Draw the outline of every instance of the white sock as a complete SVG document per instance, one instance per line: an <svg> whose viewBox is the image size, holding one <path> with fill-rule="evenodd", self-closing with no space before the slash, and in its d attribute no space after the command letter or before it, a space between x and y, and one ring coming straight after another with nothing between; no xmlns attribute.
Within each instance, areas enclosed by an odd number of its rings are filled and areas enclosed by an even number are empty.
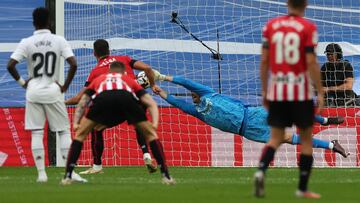
<svg viewBox="0 0 360 203"><path fill-rule="evenodd" d="M328 118L324 117L323 120L324 118L324 122L321 124L326 124L328 122Z"/></svg>
<svg viewBox="0 0 360 203"><path fill-rule="evenodd" d="M43 175L45 172L45 157L43 139L44 134L43 130L33 130L31 134L32 136L31 143L31 147L34 161L39 174L39 175Z"/></svg>
<svg viewBox="0 0 360 203"><path fill-rule="evenodd" d="M330 142L329 144L329 148L331 151L334 147L334 143Z"/></svg>
<svg viewBox="0 0 360 203"><path fill-rule="evenodd" d="M93 167L94 170L101 170L102 169L102 165L98 165L94 164Z"/></svg>
<svg viewBox="0 0 360 203"><path fill-rule="evenodd" d="M70 147L72 142L71 137L70 131L69 129L67 130L57 132L59 133L60 145L61 156L65 163L67 162L67 158Z"/></svg>
<svg viewBox="0 0 360 203"><path fill-rule="evenodd" d="M150 153L144 153L143 155L143 159L151 159L151 157Z"/></svg>

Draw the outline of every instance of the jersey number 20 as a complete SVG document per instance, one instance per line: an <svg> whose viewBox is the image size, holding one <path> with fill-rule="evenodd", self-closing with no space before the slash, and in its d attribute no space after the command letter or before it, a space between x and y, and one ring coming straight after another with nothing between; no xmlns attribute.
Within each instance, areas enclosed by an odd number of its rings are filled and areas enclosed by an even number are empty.
<svg viewBox="0 0 360 203"><path fill-rule="evenodd" d="M39 73L40 69L43 67L44 67L44 71L43 71L46 75L50 77L53 76L55 68L56 58L57 58L56 53L49 51L51 52L46 52L45 55L41 53L34 53L32 56L33 61L35 61L36 62L39 58L39 62L35 65L34 70L34 78L42 76L42 73ZM49 63L50 61L50 65Z"/></svg>
<svg viewBox="0 0 360 203"><path fill-rule="evenodd" d="M299 47L300 43L300 39L299 35L295 32L291 32L285 33L281 31L277 31L272 37L272 43L275 43L275 60L276 64L282 64L284 61L288 64L297 64L300 58Z"/></svg>

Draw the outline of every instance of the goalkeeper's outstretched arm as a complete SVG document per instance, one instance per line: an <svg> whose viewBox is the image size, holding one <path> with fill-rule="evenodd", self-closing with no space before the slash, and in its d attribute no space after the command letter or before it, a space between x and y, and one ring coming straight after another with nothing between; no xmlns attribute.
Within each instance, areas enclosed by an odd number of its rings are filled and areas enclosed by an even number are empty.
<svg viewBox="0 0 360 203"><path fill-rule="evenodd" d="M186 79L180 76L166 76L165 79L165 81L167 81L180 85L193 92L197 94L201 97L207 94L211 94L216 92L215 91L209 87L191 80L190 79Z"/></svg>
<svg viewBox="0 0 360 203"><path fill-rule="evenodd" d="M187 102L181 99L176 98L171 95L170 95L165 91L163 89L159 88L160 89L159 94L159 96L163 98L165 100L170 104L178 108L186 113L198 118L200 118L200 114L197 111L194 104L187 103Z"/></svg>

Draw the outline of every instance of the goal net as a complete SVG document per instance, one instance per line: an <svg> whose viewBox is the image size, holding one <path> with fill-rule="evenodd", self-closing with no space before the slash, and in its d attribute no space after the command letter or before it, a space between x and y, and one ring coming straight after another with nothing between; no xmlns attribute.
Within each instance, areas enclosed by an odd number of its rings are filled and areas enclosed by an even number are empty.
<svg viewBox="0 0 360 203"><path fill-rule="evenodd" d="M78 72L66 96L70 97L74 95L82 88L87 76L96 63L92 48L93 41L100 38L109 40L112 55L128 55L135 59L143 61L164 74L180 75L206 85L218 92L241 100L246 104L256 106L261 105L259 67L261 40L261 30L265 22L270 18L287 13L286 2L274 0L227 0L223 1L209 0L173 0L134 1L64 0L64 31L66 39L70 41L77 57L78 65ZM263 144L250 141L240 136L222 132L207 125L199 120L180 111L154 95L160 107L160 124L158 132L163 144L169 165L186 166L256 166ZM318 58L321 63L327 61L323 52L327 43L336 42L342 46L345 58L351 62L354 68L355 81L360 75L356 67L359 67L360 2L353 0L340 0L336 1L309 1L310 5L305 16L317 24L321 41L318 47ZM317 125L314 130L315 137L330 141L336 139L352 154L346 159L327 150L314 149L315 165L321 167L337 166L342 167L353 167L359 165L360 133L357 126L360 110L356 107L325 108L323 116L342 116L346 118L345 123L339 126L321 127ZM137 145L134 130L125 124L108 130L104 134L105 145L103 165L143 165L141 150ZM285 144L278 152L274 162L274 166L297 166L299 147ZM172 12L176 12L178 17L190 32L211 48L220 52L224 60L218 61L212 58L211 52L200 43L196 41L176 23L172 23ZM165 82L160 82L159 85L168 92L190 102L189 93L184 88ZM92 165L92 158L89 141L86 141L79 165ZM217 30L219 34L219 48L217 48Z"/></svg>

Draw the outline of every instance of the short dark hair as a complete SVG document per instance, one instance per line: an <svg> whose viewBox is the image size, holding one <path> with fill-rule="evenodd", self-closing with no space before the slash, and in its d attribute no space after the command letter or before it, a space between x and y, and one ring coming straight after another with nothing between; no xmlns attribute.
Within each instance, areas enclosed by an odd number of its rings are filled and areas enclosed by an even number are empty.
<svg viewBox="0 0 360 203"><path fill-rule="evenodd" d="M110 54L109 45L107 41L103 39L99 39L95 41L93 45L94 51L97 56L100 57L106 56Z"/></svg>
<svg viewBox="0 0 360 203"><path fill-rule="evenodd" d="M343 53L342 49L340 45L336 43L331 43L327 45L324 52L325 54L329 54L327 53L331 54L335 53L337 55L337 59L342 59L343 57Z"/></svg>
<svg viewBox="0 0 360 203"><path fill-rule="evenodd" d="M305 8L307 4L307 0L288 0L288 5L293 8L297 9L301 9Z"/></svg>
<svg viewBox="0 0 360 203"><path fill-rule="evenodd" d="M116 69L116 68L120 69L121 73L123 71L125 71L125 66L122 62L116 61L114 63L113 61L110 65L110 69Z"/></svg>
<svg viewBox="0 0 360 203"><path fill-rule="evenodd" d="M33 16L33 23L35 27L41 28L45 28L49 26L50 22L50 17L49 10L47 8L41 7L35 8L32 14Z"/></svg>

